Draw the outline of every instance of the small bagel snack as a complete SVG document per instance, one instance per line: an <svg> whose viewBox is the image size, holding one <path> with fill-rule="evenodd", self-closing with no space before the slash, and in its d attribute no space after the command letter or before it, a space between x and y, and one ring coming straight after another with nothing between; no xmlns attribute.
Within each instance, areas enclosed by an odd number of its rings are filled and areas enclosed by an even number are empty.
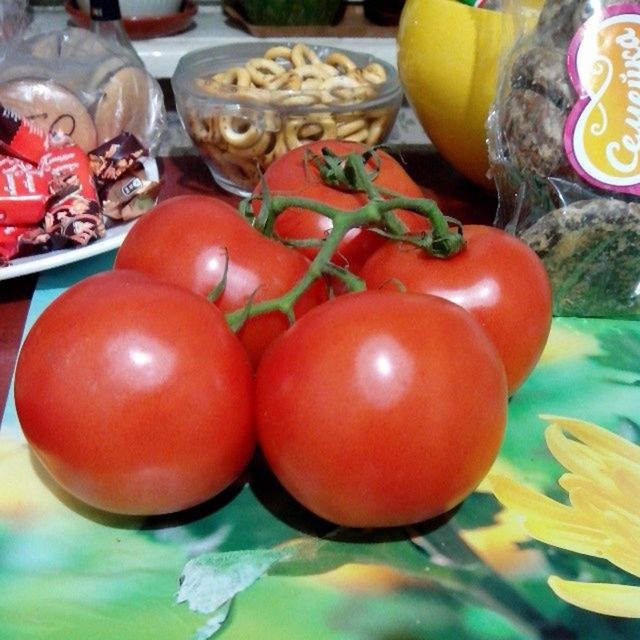
<svg viewBox="0 0 640 640"><path fill-rule="evenodd" d="M640 199L640 78L637 61L640 57L640 12L636 4L601 0L546 0L534 31L517 41L504 60L498 90L487 124L490 162L498 193L499 203L495 223L523 238L543 258L554 284L554 311L560 315L640 317L640 263L629 260L629 251L639 241L638 210Z"/></svg>
<svg viewBox="0 0 640 640"><path fill-rule="evenodd" d="M226 68L201 73L190 79L191 85L184 91L174 89L183 121L194 142L210 165L217 180L229 190L244 194L251 191L271 162L290 150L312 141L335 138L376 144L383 141L393 124L396 112L394 105L363 109L363 105L377 96L388 79L386 68L375 61L360 66L345 52L337 50L324 51L302 43L266 45L262 55L231 64ZM185 93L193 93L194 101L190 102Z"/></svg>

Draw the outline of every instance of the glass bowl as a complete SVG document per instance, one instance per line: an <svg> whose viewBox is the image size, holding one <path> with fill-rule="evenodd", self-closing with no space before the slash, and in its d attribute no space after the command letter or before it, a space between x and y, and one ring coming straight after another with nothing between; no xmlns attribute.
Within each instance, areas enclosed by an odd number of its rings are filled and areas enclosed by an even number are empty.
<svg viewBox="0 0 640 640"><path fill-rule="evenodd" d="M180 118L193 143L210 169L216 182L227 191L244 196L248 195L258 183L261 175L275 159L297 146L320 139L344 139L374 145L384 142L394 124L402 99L402 92L396 68L372 55L337 48L289 42L251 42L214 47L191 52L180 59L171 81Z"/></svg>

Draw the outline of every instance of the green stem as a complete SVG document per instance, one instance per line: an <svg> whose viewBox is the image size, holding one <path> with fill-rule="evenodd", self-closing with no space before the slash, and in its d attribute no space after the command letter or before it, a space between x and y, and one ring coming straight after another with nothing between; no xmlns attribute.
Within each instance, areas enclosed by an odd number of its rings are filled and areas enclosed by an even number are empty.
<svg viewBox="0 0 640 640"><path fill-rule="evenodd" d="M406 240L420 247L435 257L446 258L460 251L464 244L459 224L455 223L458 229L451 230L452 221L441 213L436 203L428 199L407 197L400 195L384 198L367 172L363 157L358 154L349 154L344 160L335 156L327 157L327 167L332 171L331 183L345 188L363 192L368 196L368 202L360 208L353 210L340 209L318 200L294 196L271 195L263 182L261 209L254 219L254 226L266 235L272 235L277 217L289 208L298 208L315 212L331 220L332 226L331 231L319 244L319 250L303 277L286 293L276 298L256 303L251 303L244 308L227 314L226 318L233 330L238 330L247 319L264 313L281 312L294 322L294 305L316 280L327 275L340 278L350 291L361 290L365 288L361 280L346 270L338 267L331 262L340 244L347 233L353 228L370 228L398 241ZM400 209L412 211L428 219L430 224L430 230L419 234L408 234L404 225L394 213ZM252 201L244 201L241 205L241 212L247 213Z"/></svg>
<svg viewBox="0 0 640 640"><path fill-rule="evenodd" d="M329 213L333 221L332 229L301 279L286 293L276 298L252 304L249 308L242 308L227 314L226 319L231 328L236 331L246 319L266 313L278 311L284 314L291 320L293 319L293 310L296 302L314 282L328 272L332 273L331 259L345 235L351 228L363 226L379 216L375 207L371 207L370 203L359 209L352 212L332 209L319 202L293 198L274 197L272 202L277 209L278 200L282 200L281 204L285 208L292 206L289 202L297 200L303 201L306 209L314 206L314 210L330 209Z"/></svg>
<svg viewBox="0 0 640 640"><path fill-rule="evenodd" d="M360 154L350 154L346 160L346 166L353 171L354 182L360 190L364 191L370 200L375 200L382 199L380 192L371 179L366 169L364 160Z"/></svg>

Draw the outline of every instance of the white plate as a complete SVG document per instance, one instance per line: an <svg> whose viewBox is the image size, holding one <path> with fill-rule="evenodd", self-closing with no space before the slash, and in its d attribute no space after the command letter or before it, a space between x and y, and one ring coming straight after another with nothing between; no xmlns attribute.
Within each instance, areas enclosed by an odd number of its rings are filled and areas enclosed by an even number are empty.
<svg viewBox="0 0 640 640"><path fill-rule="evenodd" d="M134 220L110 228L102 238L82 247L52 251L21 258L12 259L8 266L0 267L0 281L43 271L89 258L117 248L121 245L126 235L136 221Z"/></svg>
<svg viewBox="0 0 640 640"><path fill-rule="evenodd" d="M136 220L125 223L118 224L107 230L104 237L85 246L76 248L64 249L37 254L27 257L12 259L8 265L0 268L0 281L43 271L69 264L101 254L119 247ZM143 161L148 180L155 181L160 180L158 163L155 158L151 157Z"/></svg>

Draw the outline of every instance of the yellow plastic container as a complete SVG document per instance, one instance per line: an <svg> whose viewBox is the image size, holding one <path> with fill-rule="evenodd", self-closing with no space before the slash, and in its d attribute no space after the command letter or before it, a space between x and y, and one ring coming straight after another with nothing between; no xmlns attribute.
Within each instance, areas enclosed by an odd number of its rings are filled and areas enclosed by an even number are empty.
<svg viewBox="0 0 640 640"><path fill-rule="evenodd" d="M488 113L496 92L499 65L502 55L513 43L516 34L522 29L529 29L535 21L541 0L528 0L521 20L512 14L469 6L455 0L407 0L400 18L398 30L398 69L405 94L417 117L435 147L447 162L472 181L489 189L495 188L493 182L487 175L489 168L486 128Z"/></svg>

